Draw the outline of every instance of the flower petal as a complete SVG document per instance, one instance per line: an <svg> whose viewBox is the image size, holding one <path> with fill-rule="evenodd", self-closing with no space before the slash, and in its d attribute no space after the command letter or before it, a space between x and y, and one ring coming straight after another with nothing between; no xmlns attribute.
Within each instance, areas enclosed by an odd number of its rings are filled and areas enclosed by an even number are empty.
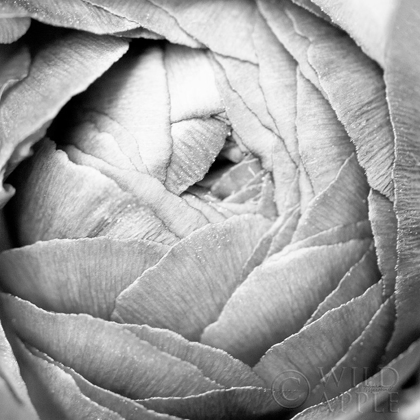
<svg viewBox="0 0 420 420"><path fill-rule="evenodd" d="M38 417L33 407L29 398L27 389L22 379L17 362L7 339L2 325L0 323L0 399L1 413L4 418L8 418L16 420L38 420Z"/></svg>
<svg viewBox="0 0 420 420"><path fill-rule="evenodd" d="M165 39L163 36L150 30L146 29L142 27L137 28L120 32L116 32L112 34L115 36L135 39L139 39L143 38L149 40L161 40Z"/></svg>
<svg viewBox="0 0 420 420"><path fill-rule="evenodd" d="M181 198L187 202L191 207L196 209L204 215L208 219L209 223L218 223L222 222L229 217L216 210L216 208L209 203L206 202L200 198L196 195L188 192L186 192L181 195Z"/></svg>
<svg viewBox="0 0 420 420"><path fill-rule="evenodd" d="M165 55L164 57L171 103L170 115L170 119L172 123L195 118L207 118L221 113L225 110L218 92L214 76L212 62L209 54L203 51L170 44L165 46Z"/></svg>
<svg viewBox="0 0 420 420"><path fill-rule="evenodd" d="M253 0L230 0L228 3L223 0L216 0L209 2L200 2L198 3L194 0L184 0L175 2L171 0L150 0L156 5L167 11L171 15L175 18L179 25L190 35L213 51L217 53L225 56L237 58L244 61L255 62L255 55L251 37L252 29L254 20L255 4ZM205 26L202 22L206 22Z"/></svg>
<svg viewBox="0 0 420 420"><path fill-rule="evenodd" d="M139 1L132 0L128 1L102 0L86 0L86 2L105 10L116 16L126 18L130 23L134 21L137 25L150 30L162 36L167 39L172 43L186 45L192 47L200 47L202 44L185 32L179 25L176 19L160 7L155 5L152 1L143 0ZM125 37L127 34L123 34Z"/></svg>
<svg viewBox="0 0 420 420"><path fill-rule="evenodd" d="M30 146L44 135L46 127L62 106L74 95L82 91L127 51L128 45L126 41L103 37L97 37L83 33L69 33L62 36L56 34L54 38L40 43L30 68L30 75L12 88L0 106L0 143L1 147L0 162L0 173L10 169L30 153Z"/></svg>
<svg viewBox="0 0 420 420"><path fill-rule="evenodd" d="M273 166L272 159L272 153L274 144L280 141L277 135L263 125L258 117L249 107L244 100L231 85L228 77L225 71L221 65L215 62L214 68L217 84L228 116L236 135L241 143L255 156L259 158L264 169L271 170Z"/></svg>
<svg viewBox="0 0 420 420"><path fill-rule="evenodd" d="M302 213L305 210L308 204L313 198L313 190L311 186L306 172L301 161L297 166L291 158L283 142L277 141L273 147L273 176L276 187L275 196L276 204L278 209L279 215L283 216L295 210L298 205Z"/></svg>
<svg viewBox="0 0 420 420"><path fill-rule="evenodd" d="M170 164L167 169L167 176L165 181L165 185L168 190L177 194L184 192L188 187L201 180L202 180L211 165L222 148L229 131L226 124L214 118L206 119L191 119L187 121L182 121L172 124L171 133L173 140L173 150Z"/></svg>
<svg viewBox="0 0 420 420"><path fill-rule="evenodd" d="M280 173L274 175L280 181L276 181L276 202L284 204L284 195L290 194L290 184L294 182L296 175L296 165L292 160L291 153L278 135L277 128L271 110L267 106L264 93L261 88L259 68L255 64L217 55L216 60L219 65L215 68L222 96L226 105L226 112L232 123L232 127L239 136L246 147L261 159L263 168L271 170L272 159L282 160ZM282 86L285 90L290 89L286 94L295 95L295 85L291 87L287 85ZM268 89L274 85L272 78L264 88ZM277 155L274 159L273 152Z"/></svg>
<svg viewBox="0 0 420 420"><path fill-rule="evenodd" d="M142 51L133 49L96 83L73 106L76 110L74 121L67 121L58 130L57 138L64 136L64 141L115 166L114 154L119 157L118 167L125 169L136 169L140 172L149 174L163 183L168 190L178 195L203 178L223 146L229 131L228 125L217 116L224 111L215 83L211 62L205 52L178 46L166 46L166 48L148 48ZM106 140L109 147L103 147Z"/></svg>
<svg viewBox="0 0 420 420"><path fill-rule="evenodd" d="M278 133L272 117L268 111L262 89L259 83L259 69L258 65L233 58L215 55L216 60L222 69L231 89L238 95L249 110L259 121L261 125L276 134Z"/></svg>
<svg viewBox="0 0 420 420"><path fill-rule="evenodd" d="M331 17L332 21L341 27L349 33L370 57L374 58L378 63L384 66L385 62L386 50L387 43L390 38L391 27L394 15L398 6L398 1L394 0L380 1L382 0L372 1L367 3L362 0L341 0L337 1L325 0L310 0L316 5L320 7L327 15Z"/></svg>
<svg viewBox="0 0 420 420"><path fill-rule="evenodd" d="M236 214L254 214L258 213L270 219L274 219L278 216L277 207L274 198L275 191L274 184L272 180L271 174L261 170L249 183L244 185L240 190L224 199L224 200L216 203L219 208L225 208L230 210Z"/></svg>
<svg viewBox="0 0 420 420"><path fill-rule="evenodd" d="M131 139L137 147L141 160L147 168L147 172L161 181L165 179L166 168L169 163L172 145L172 140L170 134L170 122L169 118L170 104L164 60L164 54L162 48L152 47L140 54L136 51L131 53L122 59L91 87L82 100L82 108L95 111L115 121L126 130ZM119 138L115 136L115 141L120 142Z"/></svg>
<svg viewBox="0 0 420 420"><path fill-rule="evenodd" d="M280 374L289 370L297 370L305 376L311 387L317 385L321 378L319 368L326 372L335 365L338 360L348 352L349 347L363 332L375 314L382 304L382 297L381 284L376 284L367 290L365 294L327 313L323 317L304 328L284 341L270 348L254 368L254 371L266 381L267 385L271 385ZM307 352L310 345L311 351ZM351 324L347 321L351 319Z"/></svg>
<svg viewBox="0 0 420 420"><path fill-rule="evenodd" d="M355 418L363 414L367 414L372 413L372 407L378 407L380 402L385 400L403 384L420 364L420 340L411 345L408 349L370 378L332 400L324 402L315 406L309 408L294 417L293 420L337 420L337 413L344 413L338 419L343 420L351 418Z"/></svg>
<svg viewBox="0 0 420 420"><path fill-rule="evenodd" d="M256 268L232 295L226 304L217 321L207 327L202 334L201 343L224 349L235 357L250 364L255 364L266 350L272 345L284 339L302 327L319 302L331 292L346 273L363 255L370 244L370 240L352 240L347 243L301 249L284 255L275 255L266 260L264 264Z"/></svg>
<svg viewBox="0 0 420 420"><path fill-rule="evenodd" d="M31 57L28 48L24 45L12 44L14 45L3 46L5 45L0 46L0 60L1 64L0 73L0 98L5 92L5 91L28 75L29 69L31 62Z"/></svg>
<svg viewBox="0 0 420 420"><path fill-rule="evenodd" d="M4 311L10 320L12 329L20 339L56 360L73 369L94 384L131 398L138 399L154 397L185 396L197 394L222 387L208 378L195 366L158 349L147 342L142 340L119 324L112 323L86 315L71 315L46 312L27 302L9 295L2 295L1 300Z"/></svg>
<svg viewBox="0 0 420 420"><path fill-rule="evenodd" d="M182 398L157 398L140 401L146 407L164 413L168 413L186 418L205 420L237 418L248 420L278 411L278 405L274 402L271 391L267 389L251 387L245 387L241 388L232 388L224 390L220 390L210 391L204 394Z"/></svg>
<svg viewBox="0 0 420 420"><path fill-rule="evenodd" d="M30 24L30 19L25 17L21 17L9 18L0 17L0 43L10 44L14 42L26 33L29 28Z"/></svg>
<svg viewBox="0 0 420 420"><path fill-rule="evenodd" d="M113 310L116 297L149 267L155 265L169 248L161 244L137 240L122 241L104 237L89 239L40 241L32 245L0 253L0 264L2 268L1 279L4 289L47 310L69 313L86 313L108 320Z"/></svg>
<svg viewBox="0 0 420 420"><path fill-rule="evenodd" d="M258 159L250 157L251 158L246 158L226 171L211 187L211 192L217 197L223 199L239 191L245 185L254 179L257 174L261 172L262 168Z"/></svg>
<svg viewBox="0 0 420 420"><path fill-rule="evenodd" d="M301 73L316 87L322 92L319 82L318 77L308 61L307 54L307 50L310 44L309 40L298 34L293 26L293 22L285 11L291 9L296 9L303 13L307 12L289 2L272 0L257 0L258 9L270 28L273 32L281 44L282 44L298 63ZM321 30L324 28L323 22L317 18ZM328 25L325 27L327 31L335 31Z"/></svg>
<svg viewBox="0 0 420 420"><path fill-rule="evenodd" d="M355 155L353 153L343 164L335 180L310 203L300 220L293 237L293 242L304 239L308 237L337 226L341 226L359 222L367 219L367 210L366 201L368 193L368 186L363 172L357 162Z"/></svg>
<svg viewBox="0 0 420 420"><path fill-rule="evenodd" d="M114 32L123 31L135 28L139 26L139 24L130 20L112 14L99 7L95 7L83 0L69 0L64 3L56 0L3 0L0 6L0 14L9 16L30 17L40 21L51 25L72 28L91 32L99 34L109 34Z"/></svg>
<svg viewBox="0 0 420 420"><path fill-rule="evenodd" d="M337 119L335 114L329 104L323 97L319 91L298 71L297 76L297 116L296 123L299 151L302 161L310 179L315 195L317 195L322 191L328 187L330 183L334 181L341 167L354 151L354 148L343 127Z"/></svg>
<svg viewBox="0 0 420 420"><path fill-rule="evenodd" d="M263 7L276 15L281 25L267 18L276 34L298 61L302 72L323 94L331 103L339 118L345 127L356 147L360 163L367 173L368 179L371 185L386 196L392 198L393 192L391 172L394 156L393 132L389 120L389 114L384 93L384 82L379 67L365 56L355 44L341 32L302 9L285 2L282 7L286 13L283 17L278 7L271 5L265 1ZM298 46L288 45L289 38L299 42ZM285 38L284 27L294 26L288 29L288 37Z"/></svg>
<svg viewBox="0 0 420 420"><path fill-rule="evenodd" d="M253 252L244 265L242 272L243 279L246 279L250 273L268 257L280 251L290 242L300 216L298 209L296 209L287 217L279 217L268 231L262 237L254 249Z"/></svg>
<svg viewBox="0 0 420 420"><path fill-rule="evenodd" d="M394 136L389 118L389 112L385 96L385 86L381 72L378 66L364 55L351 40L345 37L315 37L312 41L308 51L308 58L310 63L316 70L320 83L339 119L343 124L355 146L361 166L365 169L370 185L389 198L393 198L393 184L391 176L394 154ZM303 23L298 28L304 28Z"/></svg>
<svg viewBox="0 0 420 420"><path fill-rule="evenodd" d="M67 156L63 151L55 150L55 146L50 140L44 140L37 151L35 158L25 163L15 172L18 186L18 193L13 203L15 211L19 242L24 245L30 244L40 240L46 240L60 238L77 238L103 236L127 239L133 238L159 241L163 243L172 244L178 240L175 234L169 231L151 209L134 196L125 192L113 181L94 169L77 165L68 160ZM40 214L49 215L40 222Z"/></svg>
<svg viewBox="0 0 420 420"><path fill-rule="evenodd" d="M29 69L31 62L31 57L28 48L24 45L17 45L20 43L16 43L9 45L1 45L0 48L0 100L5 93L17 83L28 76ZM11 186L6 184L7 185L0 185L0 208L14 195L14 190ZM21 152L17 151L17 155L16 160L19 160L19 154L21 153L25 156L25 148ZM5 175L6 168L1 168L0 173L1 177ZM0 154L0 161L1 159L1 152Z"/></svg>
<svg viewBox="0 0 420 420"><path fill-rule="evenodd" d="M202 371L205 376L225 387L245 387L247 386L260 387L264 386L262 380L246 365L221 350L206 346L196 342L190 342L174 332L168 330L152 328L147 325L132 325L124 324L124 328L136 335L141 340L147 341L152 345L162 351L196 366Z"/></svg>
<svg viewBox="0 0 420 420"><path fill-rule="evenodd" d="M16 340L15 350L18 354L26 381L32 385L29 390L32 401L42 419L71 418L82 418L90 420L101 418L106 418L112 420L124 420L116 412L108 409L98 404L82 394L76 383L70 375L51 363L31 353L20 340Z"/></svg>
<svg viewBox="0 0 420 420"><path fill-rule="evenodd" d="M41 353L32 348L32 352L51 364L57 369L60 369L71 377L74 381L82 394L93 402L101 406L119 414L125 420L136 420L140 419L151 420L175 420L179 418L172 417L149 410L137 402L133 400L92 384L73 370L53 360L44 354ZM38 375L43 377L43 370ZM63 405L62 401L57 404ZM60 383L60 388L64 386Z"/></svg>
<svg viewBox="0 0 420 420"><path fill-rule="evenodd" d="M250 411L252 402L254 411L265 411L270 405L270 394L261 388L248 386L247 388L234 388L227 395L236 397L234 401L226 400L224 393L208 393L199 395L196 399L182 398L154 398L134 401L94 385L73 370L55 361L33 348L25 350L30 354L21 355L21 360L25 358L29 365L42 365L36 374L35 381L41 381L47 376L46 372L56 371L55 375L63 377L59 382L60 389L65 388L67 393L76 394L80 392L92 401L119 414L125 419L175 419L164 414L160 414L147 409L142 406L155 406L160 412L170 412L177 411L183 418L190 417L192 403L196 406L195 410L201 410L206 409L208 416L210 412L218 416L214 411L229 413L236 405L236 410L244 409L249 406ZM164 339L174 340L175 333L168 336L164 330L153 330L159 337L163 333L159 341L162 346L169 348ZM55 401L61 408L65 403L65 398L57 398L57 392L53 392L49 401ZM241 401L237 399L242 394L248 396L251 401L246 403L245 399ZM50 381L45 382L49 390L56 388ZM39 366L29 366L24 369L26 374L33 369ZM76 390L74 385L65 374L69 375L74 381L80 391ZM81 397L85 412L88 412L85 399ZM218 352L218 359L222 352L208 348L214 353ZM207 366L211 366L211 358L207 358ZM191 347L196 347L201 345L190 343ZM151 328L146 337L150 338ZM186 349L181 344L179 350ZM249 376L253 375L249 368ZM125 326L129 328L138 326ZM204 357L202 361L206 363ZM30 390L34 393L34 389Z"/></svg>
<svg viewBox="0 0 420 420"><path fill-rule="evenodd" d="M309 247L327 245L332 245L346 242L352 239L363 239L372 238L372 232L369 220L361 220L361 221L335 226L300 240L294 240L282 250L282 254L283 254L300 249Z"/></svg>
<svg viewBox="0 0 420 420"><path fill-rule="evenodd" d="M124 329L130 331L144 343L151 343L154 347L169 355L188 361L227 386L233 383L243 388L234 387L229 395L249 395L255 405L254 409L262 409L261 405L270 403L270 395L262 389L262 382L249 368L221 351L207 347L197 343L190 343L176 334L168 331L153 329L147 326L125 325ZM43 382L44 394L52 394L49 402L53 401L62 409L66 406L65 397L54 391L59 387L64 388L77 399L81 398L86 411L86 397L99 404L129 418L167 418L146 410L141 406L143 400L133 401L91 383L78 373L31 346L25 347L15 338L20 363L25 375L33 375L35 382ZM145 400L144 405L157 405L160 411L172 411L167 406L173 405L178 410L191 410L189 399L181 397L171 397L161 398L153 397ZM232 407L225 399L223 394L218 394L206 396L208 394L198 394L199 406L205 405L216 402L220 410L227 410ZM57 378L58 383L47 381L47 371ZM40 385L35 388L31 387L31 396L33 397ZM153 366L150 375L157 371ZM71 382L69 376L73 379L75 383ZM35 397L35 403L40 400ZM240 405L246 405L244 400Z"/></svg>
<svg viewBox="0 0 420 420"><path fill-rule="evenodd" d="M389 296L394 293L395 288L397 257L397 221L392 202L377 191L371 190L369 197L369 218L371 221L379 267L383 277L384 287L384 295Z"/></svg>
<svg viewBox="0 0 420 420"><path fill-rule="evenodd" d="M307 406L317 404L327 399L331 399L355 386L369 377L376 373L376 366L384 353L386 345L391 336L393 330L388 327L393 323L395 312L395 306L392 298L382 304L369 323L360 335L350 346L346 353L329 372L324 369L318 373L325 374L317 387L313 389L309 400L304 404Z"/></svg>
<svg viewBox="0 0 420 420"><path fill-rule="evenodd" d="M323 11L321 7L320 7L312 0L291 0L297 5L298 5L311 12L315 15L327 21L327 22L331 22L331 20L329 16Z"/></svg>
<svg viewBox="0 0 420 420"><path fill-rule="evenodd" d="M232 218L220 224L206 226L196 231L173 247L156 266L148 270L118 297L112 318L118 321L140 324L144 323L154 327L167 328L177 332L189 339L198 340L204 328L216 319L228 299L242 280L242 267L261 237L272 224L261 216L244 215Z"/></svg>
<svg viewBox="0 0 420 420"><path fill-rule="evenodd" d="M127 170L118 168L94 156L82 152L77 148L73 146L68 146L64 148L70 160L78 165L87 169L92 168L98 171L113 183L115 182L122 191L130 195L149 213L153 213L153 217L148 220L150 223L154 218L159 218L168 230L178 237L185 237L195 230L208 224L208 221L204 215L192 207L185 201L176 195L171 193L155 178L143 173L133 170ZM122 218L122 222L126 221Z"/></svg>
<svg viewBox="0 0 420 420"><path fill-rule="evenodd" d="M170 106L171 132L173 143L172 152L164 185L172 192L179 194L195 183L202 180L224 145L230 129L223 116L224 108L217 88L210 57L205 52L178 46L168 45L165 52L165 66L167 75L170 98Z"/></svg>
<svg viewBox="0 0 420 420"><path fill-rule="evenodd" d="M253 39L258 60L259 81L269 113L274 120L278 132L283 140L292 160L297 164L299 163L298 147L295 122L296 116L296 69L297 65L292 57L277 39L260 14L258 12L253 34Z"/></svg>
<svg viewBox="0 0 420 420"><path fill-rule="evenodd" d="M223 200L224 203L233 203L242 204L247 202L256 198L261 191L261 183L256 184L246 185L237 192L231 195ZM261 176L259 172L255 178L258 178L258 182Z"/></svg>
<svg viewBox="0 0 420 420"><path fill-rule="evenodd" d="M273 237L266 254L267 258L268 257L282 251L286 245L290 243L292 239L300 218L300 211L296 208L289 215L283 219L279 218L278 221L280 227Z"/></svg>
<svg viewBox="0 0 420 420"><path fill-rule="evenodd" d="M320 303L315 311L305 325L307 325L319 318L330 310L338 307L354 298L363 294L366 290L380 279L380 274L377 267L376 258L376 254L374 248L370 247L363 256L345 275L340 281L336 289L335 289Z"/></svg>
<svg viewBox="0 0 420 420"><path fill-rule="evenodd" d="M389 348L391 358L406 348L414 338L420 337L420 307L418 303L420 298L420 289L418 285L418 264L420 253L419 231L420 221L420 214L418 206L420 194L420 174L418 167L420 152L420 145L418 141L420 134L420 126L418 117L420 110L420 77L417 70L420 64L420 58L418 54L414 54L420 47L417 23L420 17L420 9L417 3L411 1L401 0L395 18L395 24L388 43L385 71L385 78L391 118L396 138L396 158L393 175L395 184L396 197L394 211L395 209L398 224L397 245L398 261L396 287L396 319L395 332Z"/></svg>

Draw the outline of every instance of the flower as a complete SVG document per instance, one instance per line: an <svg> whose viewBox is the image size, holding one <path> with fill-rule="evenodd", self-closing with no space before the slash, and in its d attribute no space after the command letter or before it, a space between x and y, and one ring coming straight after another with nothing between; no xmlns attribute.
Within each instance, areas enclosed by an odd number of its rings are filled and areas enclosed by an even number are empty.
<svg viewBox="0 0 420 420"><path fill-rule="evenodd" d="M329 418L380 409L387 401L389 412L397 390L419 364L419 334L415 267L417 210L413 208L416 196L416 122L412 116L418 100L415 89L409 101L403 76L416 81L416 58L410 51L409 29L394 24L411 12L409 2L389 3L373 36L350 20L340 21L342 9L331 8L330 2L281 1L151 2L118 3L102 0L57 5L53 2L3 2L0 8L7 20L5 40L12 41L28 30L30 17L48 24L74 29L54 28L35 23L23 39L4 48L6 66L0 75L3 97L0 107L2 138L1 167L12 186L3 190L5 199L17 193L5 208L9 231L17 246L0 254L1 309L4 326L32 402L40 418L254 418L303 411L294 418ZM331 24L331 19L351 34L377 62L367 57L346 33ZM32 150L33 156L15 168ZM3 374L14 393L13 381Z"/></svg>

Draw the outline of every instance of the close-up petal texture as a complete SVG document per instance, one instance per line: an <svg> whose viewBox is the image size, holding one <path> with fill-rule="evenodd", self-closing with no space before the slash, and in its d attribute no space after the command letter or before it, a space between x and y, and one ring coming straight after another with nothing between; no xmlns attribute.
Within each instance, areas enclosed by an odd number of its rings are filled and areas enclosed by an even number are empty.
<svg viewBox="0 0 420 420"><path fill-rule="evenodd" d="M300 0L119 0L0 0L0 418L37 420L122 419L377 419L410 420L420 416L420 318L419 307L420 151L418 146L420 105L420 6L413 0L360 1Z"/></svg>

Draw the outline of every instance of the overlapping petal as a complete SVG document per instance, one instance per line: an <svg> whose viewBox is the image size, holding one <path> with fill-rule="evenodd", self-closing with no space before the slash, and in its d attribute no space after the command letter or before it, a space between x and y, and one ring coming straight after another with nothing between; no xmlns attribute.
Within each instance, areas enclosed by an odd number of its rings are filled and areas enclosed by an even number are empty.
<svg viewBox="0 0 420 420"><path fill-rule="evenodd" d="M29 71L25 61L17 68L18 74L6 73L7 79L2 83L7 83L9 87L11 82L23 79L9 89L0 106L1 129L0 134L1 153L0 158L0 171L2 178L8 173L25 157L29 155L32 144L44 136L46 129L63 105L74 95L81 92L115 62L128 48L127 42L112 38L97 37L84 33L69 33L54 40L48 39L38 39L37 50L31 62ZM1 193L10 197L10 191L6 190ZM58 70L53 72L49 71L50 67ZM29 77L23 78L28 72Z"/></svg>
<svg viewBox="0 0 420 420"><path fill-rule="evenodd" d="M404 107L405 80L416 81L417 57L409 52L411 27L398 29L392 42L389 36L393 18L408 20L409 2L387 3L379 29L371 38L366 27L341 18L344 9L359 15L367 9L354 10L355 1L334 6L325 0L204 2L73 0L61 8L56 1L6 1L0 5L0 18L23 23L30 17L45 23L89 31L104 36L33 26L39 39L30 59L24 42L0 50L6 64L0 70L2 133L1 168L7 175L39 139L33 158L19 167L8 179L18 191L6 211L19 247L0 254L2 288L22 298L2 294L3 317L26 382L38 384L28 390L41 417L174 418L252 418L284 409L276 397L276 380L286 371L296 370L306 378L310 390L297 418L331 416L328 410L344 403L346 414L354 415L353 398L365 386L374 386L381 375L397 371L401 383L418 363L414 346L380 372L381 362L387 363L418 336L416 272L416 180L416 90ZM353 40L330 21L347 30L380 65L367 58ZM8 39L13 40L25 31L15 27ZM8 186L2 195L13 194ZM43 407L43 392L49 403Z"/></svg>

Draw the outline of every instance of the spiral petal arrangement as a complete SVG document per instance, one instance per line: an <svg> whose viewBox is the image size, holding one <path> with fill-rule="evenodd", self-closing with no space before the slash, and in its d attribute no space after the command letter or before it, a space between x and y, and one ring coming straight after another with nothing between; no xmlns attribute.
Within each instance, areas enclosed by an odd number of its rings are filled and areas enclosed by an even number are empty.
<svg viewBox="0 0 420 420"><path fill-rule="evenodd" d="M391 405L392 396L420 363L419 285L417 277L418 231L418 111L420 107L416 29L418 6L407 0L386 2L381 14L375 5L323 0L139 1L72 0L62 4L53 0L0 1L0 42L0 172L7 182L0 193L0 202L5 204L0 257L0 304L7 358L16 359L26 386L20 383L15 364L11 374L0 359L0 376L27 408L27 419L148 419L283 418L306 419L349 418ZM375 32L361 19L380 22Z"/></svg>

